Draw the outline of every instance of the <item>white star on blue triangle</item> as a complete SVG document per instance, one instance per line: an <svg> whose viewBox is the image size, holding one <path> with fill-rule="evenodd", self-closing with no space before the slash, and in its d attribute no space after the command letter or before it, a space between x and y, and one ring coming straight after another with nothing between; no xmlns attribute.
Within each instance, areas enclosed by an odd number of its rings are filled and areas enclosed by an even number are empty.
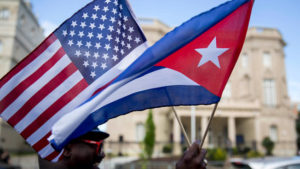
<svg viewBox="0 0 300 169"><path fill-rule="evenodd" d="M219 58L217 58L229 49L230 48L217 48L216 41L216 36L211 42L207 48L201 48L195 49L198 53L202 55L202 57L198 65L198 67L199 67L206 63L210 61L216 65L220 70L221 66L220 68Z"/></svg>

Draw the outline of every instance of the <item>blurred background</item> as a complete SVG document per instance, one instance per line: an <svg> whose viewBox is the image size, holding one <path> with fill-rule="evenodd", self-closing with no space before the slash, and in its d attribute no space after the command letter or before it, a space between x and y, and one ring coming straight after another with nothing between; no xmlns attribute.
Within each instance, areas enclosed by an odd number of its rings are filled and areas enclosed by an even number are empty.
<svg viewBox="0 0 300 169"><path fill-rule="evenodd" d="M300 0L272 1L256 0L254 5L251 19L245 43L236 66L226 86L216 114L204 144L208 151L209 168L221 168L229 166L230 161L234 164L234 160L255 158L266 159L273 157L279 158L294 157L298 155L300 143L299 135L300 131L300 123L298 119L300 108L300 78L299 73L300 53L298 40L300 39L299 25L300 11L296 8L300 7ZM173 168L178 158L188 146L170 107L157 109L135 112L111 120L100 128L111 135L105 142L106 160L101 164L104 169L123 169L154 168L169 169ZM0 0L0 76L3 76L38 45L65 20L90 1L84 0L53 0L49 1L31 0ZM192 17L226 1L224 0L203 1L195 0L184 1L176 0L153 1L140 0L129 0L150 45L154 43L175 27ZM30 146L6 123L0 118L0 154L1 159L0 166L27 169L38 169L37 156ZM175 108L187 132L188 136L192 141L201 140L213 106L187 106ZM150 133L151 137L145 137ZM243 161L247 165L248 161ZM149 147L152 151L148 152Z"/></svg>

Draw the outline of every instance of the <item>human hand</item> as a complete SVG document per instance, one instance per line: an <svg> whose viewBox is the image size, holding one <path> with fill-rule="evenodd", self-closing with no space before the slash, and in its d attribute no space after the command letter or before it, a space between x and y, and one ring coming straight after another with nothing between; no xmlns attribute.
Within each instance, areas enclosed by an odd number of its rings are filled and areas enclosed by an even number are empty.
<svg viewBox="0 0 300 169"><path fill-rule="evenodd" d="M205 161L206 150L202 149L200 151L199 144L197 143L193 143L191 147L185 152L181 158L177 163L176 165L176 169L206 169L206 165L207 165Z"/></svg>

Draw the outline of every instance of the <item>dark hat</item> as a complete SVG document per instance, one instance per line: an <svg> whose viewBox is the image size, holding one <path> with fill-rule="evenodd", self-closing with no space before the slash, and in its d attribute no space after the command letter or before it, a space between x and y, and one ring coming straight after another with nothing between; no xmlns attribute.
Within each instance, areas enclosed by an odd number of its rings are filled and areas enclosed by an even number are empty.
<svg viewBox="0 0 300 169"><path fill-rule="evenodd" d="M100 131L98 128L96 128L79 137L78 139L83 139L97 141L103 140L109 137L109 134L105 132Z"/></svg>

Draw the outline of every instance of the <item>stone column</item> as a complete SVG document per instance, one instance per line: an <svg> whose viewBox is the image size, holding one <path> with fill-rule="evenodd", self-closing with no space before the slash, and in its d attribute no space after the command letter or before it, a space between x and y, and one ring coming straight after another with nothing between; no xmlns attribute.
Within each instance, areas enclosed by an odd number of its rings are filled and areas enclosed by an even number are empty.
<svg viewBox="0 0 300 169"><path fill-rule="evenodd" d="M236 147L236 131L235 118L233 117L229 117L228 120L228 138L230 139L232 147Z"/></svg>
<svg viewBox="0 0 300 169"><path fill-rule="evenodd" d="M205 133L206 127L207 129L208 122L208 118L204 116L202 116L201 119L201 138L202 140ZM208 133L204 141L203 147L207 147L208 145L208 136L209 138Z"/></svg>
<svg viewBox="0 0 300 169"><path fill-rule="evenodd" d="M181 130L178 122L176 118L174 116L173 123L173 142L174 140L173 152L175 155L179 155L181 152L180 140L181 138L180 139Z"/></svg>

